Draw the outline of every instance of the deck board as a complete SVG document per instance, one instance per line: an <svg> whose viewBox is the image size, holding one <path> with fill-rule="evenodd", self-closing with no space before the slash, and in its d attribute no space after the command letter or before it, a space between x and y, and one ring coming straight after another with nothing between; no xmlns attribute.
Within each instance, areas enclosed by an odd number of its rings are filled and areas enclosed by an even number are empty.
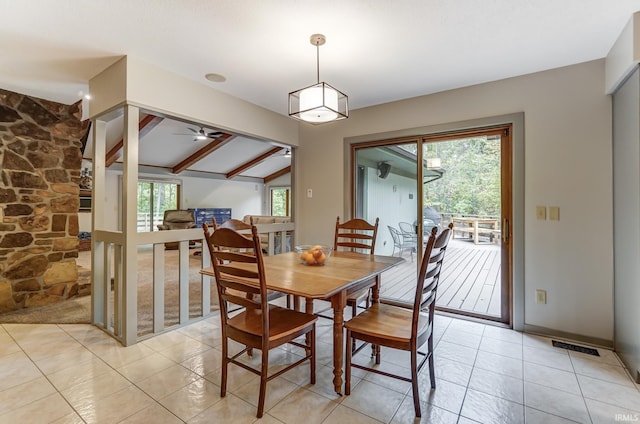
<svg viewBox="0 0 640 424"><path fill-rule="evenodd" d="M436 302L437 306L494 316L500 316L501 265L500 249L499 245L475 245L471 242L463 240L451 240L444 261ZM407 252L404 263L382 274L380 296L389 298L400 299L411 302L414 298L419 261L415 257L412 263Z"/></svg>

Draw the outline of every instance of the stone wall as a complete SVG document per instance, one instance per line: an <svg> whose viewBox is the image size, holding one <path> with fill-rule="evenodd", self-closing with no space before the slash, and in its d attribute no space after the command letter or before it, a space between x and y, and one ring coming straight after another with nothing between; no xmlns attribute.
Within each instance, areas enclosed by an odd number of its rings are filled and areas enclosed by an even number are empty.
<svg viewBox="0 0 640 424"><path fill-rule="evenodd" d="M76 296L80 293L76 260L78 253L78 219L82 137L87 130L81 121L81 103L65 105L0 89L0 313L56 302Z"/></svg>

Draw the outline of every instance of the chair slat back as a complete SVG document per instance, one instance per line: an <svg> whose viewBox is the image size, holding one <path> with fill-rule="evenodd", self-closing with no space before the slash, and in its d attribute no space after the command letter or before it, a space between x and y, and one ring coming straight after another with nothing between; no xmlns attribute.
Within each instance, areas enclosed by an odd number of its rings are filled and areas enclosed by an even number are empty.
<svg viewBox="0 0 640 424"><path fill-rule="evenodd" d="M453 225L449 224L438 236L437 231L437 226L433 228L427 242L421 262L417 285L413 314L413 327L412 331L417 331L418 320L420 312L428 309L429 319L429 323L431 323L434 315L437 290L441 271L446 249L450 240Z"/></svg>
<svg viewBox="0 0 640 424"><path fill-rule="evenodd" d="M237 219L231 218L226 220L220 224L218 224L214 216L213 221L213 225L214 231L219 228L228 228L237 231L246 230L250 230L252 226L251 224L248 224L243 221Z"/></svg>
<svg viewBox="0 0 640 424"><path fill-rule="evenodd" d="M375 250L375 245L379 221L377 217L374 224L369 224L366 220L358 218L351 219L341 224L339 216L337 218L334 239L334 250L342 249L340 250L359 251L373 255Z"/></svg>
<svg viewBox="0 0 640 424"><path fill-rule="evenodd" d="M229 310L228 303L232 303L251 310L261 310L264 336L268 336L268 317L267 292L262 253L260 246L259 237L255 226L251 226L251 238L230 228L218 228L211 233L207 224L203 223L204 236L208 247L214 272L222 317L224 325L226 325Z"/></svg>

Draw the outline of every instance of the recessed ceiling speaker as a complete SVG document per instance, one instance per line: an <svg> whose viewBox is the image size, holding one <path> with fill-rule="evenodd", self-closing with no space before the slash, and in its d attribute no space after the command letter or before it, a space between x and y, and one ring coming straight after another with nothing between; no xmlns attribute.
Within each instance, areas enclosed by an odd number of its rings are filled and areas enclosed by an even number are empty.
<svg viewBox="0 0 640 424"><path fill-rule="evenodd" d="M389 163L385 162L379 162L377 165L378 173L378 177L382 179L386 179L389 174L391 169L391 165Z"/></svg>

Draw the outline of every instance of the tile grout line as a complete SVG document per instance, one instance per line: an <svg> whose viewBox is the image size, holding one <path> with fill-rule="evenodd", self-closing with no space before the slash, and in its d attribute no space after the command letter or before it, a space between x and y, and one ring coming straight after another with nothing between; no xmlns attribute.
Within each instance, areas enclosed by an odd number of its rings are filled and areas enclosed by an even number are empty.
<svg viewBox="0 0 640 424"><path fill-rule="evenodd" d="M59 328L72 338L79 344L89 351L92 355L103 363L108 367L130 383L131 385L139 390L147 396L154 402L181 421L185 422L168 409L162 404L151 396L133 381L118 371L114 366L107 362L97 354L89 349L86 345L71 334L67 332L63 327ZM86 423L86 420L82 417L78 411L76 411L63 394L54 385L50 382L54 388L59 394L82 420ZM146 408L135 411L135 412L119 421L127 420L126 419L135 415ZM123 391L128 388L124 388L109 395L110 396ZM152 348L149 348L156 353L160 353ZM174 362L171 358L166 358Z"/></svg>
<svg viewBox="0 0 640 424"><path fill-rule="evenodd" d="M472 367L470 376L465 387L465 392L462 398L462 402L460 406L460 409L457 414L458 416L458 422L462 416L463 417L472 421L476 421L471 418L462 415L463 407L464 409L464 404L467 398L470 383L473 376L473 372L474 372L478 354L480 350L480 345L476 350L476 351L473 363L471 366ZM483 327L483 331L482 331L480 344L482 344L482 337L484 336L484 332L486 327ZM523 411L523 419L524 417L524 409ZM447 331L448 329L450 327L447 327ZM434 350L435 352L435 347Z"/></svg>
<svg viewBox="0 0 640 424"><path fill-rule="evenodd" d="M25 352L19 342L11 335L10 335L15 342L20 348L22 352L29 360L33 365L40 373L42 377L46 379L47 381L55 391L56 395L57 393L71 409L85 424L86 421L75 408L71 405L69 401L54 384L27 352ZM22 406L23 407L34 403L45 398L41 398ZM56 327L60 328L60 330L67 334L58 324L55 324ZM46 399L49 395L45 397Z"/></svg>

